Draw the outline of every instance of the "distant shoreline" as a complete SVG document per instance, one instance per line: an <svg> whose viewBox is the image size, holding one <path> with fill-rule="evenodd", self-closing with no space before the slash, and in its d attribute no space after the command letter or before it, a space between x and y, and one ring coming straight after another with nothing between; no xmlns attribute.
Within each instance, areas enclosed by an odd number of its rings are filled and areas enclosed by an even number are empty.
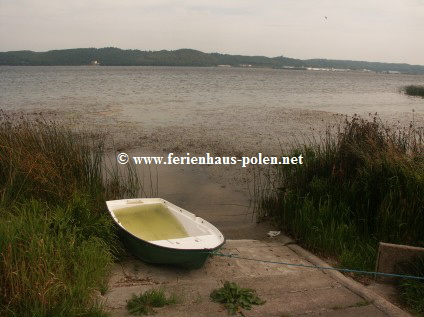
<svg viewBox="0 0 424 317"><path fill-rule="evenodd" d="M281 56L275 57L233 55L217 53L207 53L190 49L181 49L173 51L163 50L157 51L124 50L117 48L109 47L107 48L85 48L54 50L43 52L35 52L26 50L16 51L0 52L0 66L83 66L87 65L96 66L176 66L203 67L224 67L261 68L268 68L292 70L307 70L342 71L354 71L399 74L424 74L424 65L413 65L402 63L388 63L361 61L320 59L313 59L303 60Z"/></svg>
<svg viewBox="0 0 424 317"><path fill-rule="evenodd" d="M302 68L278 67L256 66L247 67L235 65L219 65L207 66L185 65L91 65L87 64L75 65L31 65L27 64L23 65L8 65L0 64L0 67L90 67L97 68L98 66L105 67L154 67L161 68L172 67L181 68L185 67L202 68L225 68L248 69L270 69L275 70L294 71L335 72L365 73L382 74L389 74L394 75L398 74L407 75L424 75L424 73L404 73L397 71L381 71L379 72L366 69L361 70L359 69L352 69L330 68L320 68L306 67Z"/></svg>

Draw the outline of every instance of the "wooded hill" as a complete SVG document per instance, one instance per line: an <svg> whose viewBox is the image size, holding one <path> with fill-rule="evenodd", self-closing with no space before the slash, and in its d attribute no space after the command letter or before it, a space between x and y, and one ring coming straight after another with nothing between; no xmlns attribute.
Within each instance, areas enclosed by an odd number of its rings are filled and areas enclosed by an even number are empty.
<svg viewBox="0 0 424 317"><path fill-rule="evenodd" d="M302 68L308 67L321 68L330 68L360 70L366 69L378 72L385 72L392 71L404 73L424 74L424 66L418 65L342 60L312 59L308 60L304 60L289 58L282 56L276 57L232 55L216 53L204 53L200 51L189 49L183 49L172 51L163 50L156 51L124 50L117 48L110 47L101 49L91 48L83 48L59 50L55 50L44 52L20 51L0 52L0 65L80 65L88 65L93 61L98 61L101 65L108 66L207 66L230 65L234 67L251 65L253 67L264 67L283 68L287 67Z"/></svg>

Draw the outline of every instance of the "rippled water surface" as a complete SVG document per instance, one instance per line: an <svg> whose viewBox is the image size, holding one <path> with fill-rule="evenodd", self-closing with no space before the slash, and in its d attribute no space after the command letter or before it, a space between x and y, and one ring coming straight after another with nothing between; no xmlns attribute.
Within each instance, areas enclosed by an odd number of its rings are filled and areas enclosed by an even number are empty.
<svg viewBox="0 0 424 317"><path fill-rule="evenodd" d="M35 110L84 111L101 116L107 116L129 121L139 122L148 127L171 125L189 126L197 123L202 125L205 117L221 120L230 111L247 112L254 109L281 108L295 110L314 110L346 114L375 112L397 116L403 113L424 113L424 99L408 97L398 92L399 88L408 84L424 84L424 76L382 74L351 72L298 71L267 69L163 67L58 67L0 67L0 107L4 109ZM252 114L251 121L256 119Z"/></svg>

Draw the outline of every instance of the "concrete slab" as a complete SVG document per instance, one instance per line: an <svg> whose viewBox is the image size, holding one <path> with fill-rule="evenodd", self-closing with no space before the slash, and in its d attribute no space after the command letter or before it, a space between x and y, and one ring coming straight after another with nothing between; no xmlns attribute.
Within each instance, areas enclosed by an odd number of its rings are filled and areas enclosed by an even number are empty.
<svg viewBox="0 0 424 317"><path fill-rule="evenodd" d="M187 270L165 266L149 265L131 257L115 266L110 281L110 289L105 296L106 306L113 317L129 316L126 307L126 302L131 298L132 294L138 294L149 289L162 287L168 294L177 294L181 299L181 303L163 308L157 310L157 316L228 316L222 305L212 302L209 298L211 291L221 287L223 282L227 280L235 282L241 286L255 289L260 297L267 301L264 305L254 306L252 310L244 312L246 316L295 316L299 315L324 316L387 316L383 312L354 293L324 272L316 269L304 268L219 256L212 256L200 270ZM229 240L221 251L222 254L234 254L247 258L310 265L311 264L281 242L249 240Z"/></svg>
<svg viewBox="0 0 424 317"><path fill-rule="evenodd" d="M384 273L398 273L396 270L396 265L402 262L406 262L416 257L424 257L424 248L404 245L385 243L381 242L379 243L378 256L376 266L376 271ZM379 279L388 280L392 280L395 278L379 277Z"/></svg>

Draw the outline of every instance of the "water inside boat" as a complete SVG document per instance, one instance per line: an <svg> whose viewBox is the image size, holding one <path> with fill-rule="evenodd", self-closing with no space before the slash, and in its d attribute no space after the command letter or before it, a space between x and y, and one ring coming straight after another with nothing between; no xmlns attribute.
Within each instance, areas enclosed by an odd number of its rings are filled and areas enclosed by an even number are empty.
<svg viewBox="0 0 424 317"><path fill-rule="evenodd" d="M144 240L149 241L185 238L189 236L182 224L178 220L167 207L162 204L148 204L146 205L140 205L116 209L114 212L116 217L123 227L134 235Z"/></svg>

